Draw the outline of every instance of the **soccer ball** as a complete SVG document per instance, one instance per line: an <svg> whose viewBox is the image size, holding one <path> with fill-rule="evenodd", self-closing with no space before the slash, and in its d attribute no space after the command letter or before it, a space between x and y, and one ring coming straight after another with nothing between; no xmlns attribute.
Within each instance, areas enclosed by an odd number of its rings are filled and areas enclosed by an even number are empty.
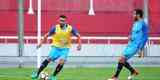
<svg viewBox="0 0 160 80"><path fill-rule="evenodd" d="M49 76L48 73L44 72L41 72L40 77L39 75L40 80L48 80Z"/></svg>

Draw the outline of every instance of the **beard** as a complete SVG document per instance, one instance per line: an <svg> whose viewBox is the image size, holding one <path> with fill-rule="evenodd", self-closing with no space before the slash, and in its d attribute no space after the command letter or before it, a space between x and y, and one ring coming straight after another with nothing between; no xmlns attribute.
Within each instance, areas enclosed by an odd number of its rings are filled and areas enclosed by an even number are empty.
<svg viewBox="0 0 160 80"><path fill-rule="evenodd" d="M136 16L134 19L135 22L139 20L138 19Z"/></svg>
<svg viewBox="0 0 160 80"><path fill-rule="evenodd" d="M64 24L60 24L60 27L64 27L66 25Z"/></svg>

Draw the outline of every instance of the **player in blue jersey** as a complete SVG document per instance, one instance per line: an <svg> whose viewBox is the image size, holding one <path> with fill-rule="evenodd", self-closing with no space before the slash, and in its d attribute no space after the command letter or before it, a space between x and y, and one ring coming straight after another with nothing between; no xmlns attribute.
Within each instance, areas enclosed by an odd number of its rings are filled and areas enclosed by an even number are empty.
<svg viewBox="0 0 160 80"><path fill-rule="evenodd" d="M131 58L136 54L139 54L140 57L143 57L143 49L148 39L148 33L149 29L145 22L144 23L143 16L143 11L140 9L135 9L134 12L134 19L135 21L133 25L132 30L129 36L129 40L128 45L124 50L122 56L120 56L118 63L117 70L116 68L116 73L113 75L111 79L107 79L110 80L118 80L119 75L123 67L127 68L130 71L131 75L127 78L130 78L130 80L133 76L138 75L138 71L137 71L126 61Z"/></svg>

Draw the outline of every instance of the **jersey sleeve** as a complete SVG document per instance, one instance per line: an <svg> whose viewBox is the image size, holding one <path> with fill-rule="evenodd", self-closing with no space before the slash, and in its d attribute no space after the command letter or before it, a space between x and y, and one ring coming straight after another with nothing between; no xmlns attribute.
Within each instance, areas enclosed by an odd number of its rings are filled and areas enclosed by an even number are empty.
<svg viewBox="0 0 160 80"><path fill-rule="evenodd" d="M71 33L75 36L78 36L79 34L79 33L77 29L73 27L71 32L73 32Z"/></svg>
<svg viewBox="0 0 160 80"><path fill-rule="evenodd" d="M56 28L53 26L52 27L49 32L49 36L50 36L55 33Z"/></svg>

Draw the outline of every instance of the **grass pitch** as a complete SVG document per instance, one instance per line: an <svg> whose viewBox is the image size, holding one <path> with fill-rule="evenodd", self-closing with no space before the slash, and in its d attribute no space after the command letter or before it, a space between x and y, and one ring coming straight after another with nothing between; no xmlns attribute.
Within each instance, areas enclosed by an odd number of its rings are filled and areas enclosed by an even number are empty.
<svg viewBox="0 0 160 80"><path fill-rule="evenodd" d="M57 80L106 80L104 79L109 78L111 77L113 72L114 72L114 68L64 68L62 72L57 76ZM20 68L22 69L16 68L0 68L0 80L31 80L31 74L34 69L32 68ZM160 80L160 67L138 67L137 70L141 73L133 80ZM129 71L125 69L123 69L120 75L120 80L127 80L128 74L129 76ZM51 73L52 69L51 68L47 68L45 71L49 73Z"/></svg>

